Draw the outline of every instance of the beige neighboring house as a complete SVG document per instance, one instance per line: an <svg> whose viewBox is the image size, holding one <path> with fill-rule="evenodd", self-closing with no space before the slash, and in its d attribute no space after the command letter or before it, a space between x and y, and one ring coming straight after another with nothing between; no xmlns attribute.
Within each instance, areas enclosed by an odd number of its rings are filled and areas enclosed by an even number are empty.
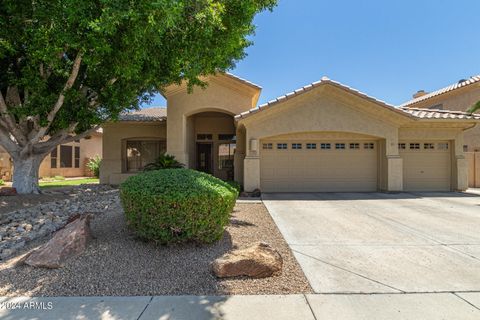
<svg viewBox="0 0 480 320"><path fill-rule="evenodd" d="M45 158L40 165L39 174L40 177L52 177L56 176L71 177L93 176L86 166L90 158L102 155L102 138L103 132L101 128L100 130L83 139L69 143L60 145L48 155ZM0 147L0 173L4 180L11 181L13 168L10 156L4 149Z"/></svg>
<svg viewBox="0 0 480 320"><path fill-rule="evenodd" d="M188 167L210 173L222 179L234 179L243 185L246 191L260 190L264 192L361 192L384 191L441 191L464 190L468 187L467 164L464 152L464 132L480 122L480 116L445 110L436 111L419 109L397 108L337 82L325 78L257 107L261 87L231 74L220 74L206 78L209 84L205 89L196 88L189 94L185 85L167 87L164 93L168 108L151 108L124 115L120 121L104 125L103 148L103 159L100 178L102 183L119 184L129 176L137 173L164 150L173 155Z"/></svg>
<svg viewBox="0 0 480 320"><path fill-rule="evenodd" d="M465 112L480 100L480 74L467 79L463 79L446 87L429 93L421 89L413 95L413 99L401 105L400 107L407 107L412 109L419 108L424 108L432 110L449 110ZM480 125L474 128L466 131L464 135L464 143L463 147L469 166L469 187L480 187Z"/></svg>

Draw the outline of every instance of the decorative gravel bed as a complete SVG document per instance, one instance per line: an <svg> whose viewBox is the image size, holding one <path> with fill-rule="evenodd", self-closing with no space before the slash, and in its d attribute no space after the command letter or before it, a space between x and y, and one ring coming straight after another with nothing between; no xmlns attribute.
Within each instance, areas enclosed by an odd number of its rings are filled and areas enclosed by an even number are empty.
<svg viewBox="0 0 480 320"><path fill-rule="evenodd" d="M72 296L133 295L213 295L236 294L279 294L308 293L312 291L304 275L290 250L264 206L260 203L237 204L232 215L231 222L225 232L223 239L214 245L198 246L191 244L167 246L158 246L135 239L126 227L122 210L117 200L106 212L95 216L91 224L94 237L88 249L80 256L69 261L65 267L60 269L38 269L23 265L15 266L21 255L0 264L0 295ZM284 260L284 268L281 275L263 279L254 279L238 278L226 280L217 279L211 272L210 262L233 248L242 248L258 241L266 241L280 252ZM38 240L29 244L25 248L31 248L42 243Z"/></svg>

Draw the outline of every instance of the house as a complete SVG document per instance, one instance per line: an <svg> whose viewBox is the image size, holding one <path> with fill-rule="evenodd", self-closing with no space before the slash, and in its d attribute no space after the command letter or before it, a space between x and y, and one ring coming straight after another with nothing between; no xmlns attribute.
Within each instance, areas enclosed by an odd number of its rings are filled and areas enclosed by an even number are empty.
<svg viewBox="0 0 480 320"><path fill-rule="evenodd" d="M463 148L463 133L480 122L480 116L445 110L412 109L407 107L397 108L335 81L325 78L257 107L261 87L231 74L225 73L206 78L209 84L205 89L196 88L189 94L185 85L177 85L166 88L167 108L147 109L123 115L120 121L104 125L103 156L100 183L119 184L129 176L137 173L164 150L173 155L188 167L207 172L223 179L234 179L243 185L246 191L257 189L267 192L359 192L382 191L438 191L465 190L467 186L467 163Z"/></svg>
<svg viewBox="0 0 480 320"><path fill-rule="evenodd" d="M90 158L102 155L102 130L98 130L89 136L80 140L57 146L50 154L45 157L40 166L39 173L39 177L52 177L56 176L71 177L91 176L92 174L88 169L86 165ZM0 172L4 180L10 181L13 173L13 168L10 155L0 146Z"/></svg>
<svg viewBox="0 0 480 320"><path fill-rule="evenodd" d="M399 107L407 107L412 109L417 108L425 108L429 109L461 111L464 112L471 108L476 103L480 100L480 74L466 79L459 80L458 82L430 93L420 90L413 95L413 99L404 103ZM465 132L464 137L464 143L463 148L468 161L469 175L469 187L480 187L480 125Z"/></svg>

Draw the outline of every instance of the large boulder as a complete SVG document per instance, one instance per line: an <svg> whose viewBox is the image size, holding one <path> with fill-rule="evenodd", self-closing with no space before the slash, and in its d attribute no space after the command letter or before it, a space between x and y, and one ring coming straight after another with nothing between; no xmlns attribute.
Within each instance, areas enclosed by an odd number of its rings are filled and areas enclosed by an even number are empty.
<svg viewBox="0 0 480 320"><path fill-rule="evenodd" d="M25 264L35 267L54 268L60 268L68 258L76 256L80 254L86 249L88 242L91 238L90 223L91 215L82 215L68 224L63 228L57 231L52 238L43 246L27 255L24 260Z"/></svg>
<svg viewBox="0 0 480 320"><path fill-rule="evenodd" d="M254 278L262 278L271 276L282 271L283 260L279 252L266 243L261 242L244 249L234 250L215 260L212 265L214 274L219 278L229 277L246 276Z"/></svg>

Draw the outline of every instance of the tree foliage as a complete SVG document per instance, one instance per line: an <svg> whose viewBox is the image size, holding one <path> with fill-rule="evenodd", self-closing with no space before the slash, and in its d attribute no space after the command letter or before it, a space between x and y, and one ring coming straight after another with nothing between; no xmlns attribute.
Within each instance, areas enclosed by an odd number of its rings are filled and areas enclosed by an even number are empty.
<svg viewBox="0 0 480 320"><path fill-rule="evenodd" d="M35 155L44 156L57 145L83 137L104 121L117 119L121 112L138 108L141 103L149 101L154 93L171 84L186 81L189 86L202 85L199 77L232 68L236 62L245 56L244 49L252 43L247 39L254 31L252 20L258 12L273 8L277 0L52 0L1 0L0 12L0 143L11 155L15 163Z"/></svg>

